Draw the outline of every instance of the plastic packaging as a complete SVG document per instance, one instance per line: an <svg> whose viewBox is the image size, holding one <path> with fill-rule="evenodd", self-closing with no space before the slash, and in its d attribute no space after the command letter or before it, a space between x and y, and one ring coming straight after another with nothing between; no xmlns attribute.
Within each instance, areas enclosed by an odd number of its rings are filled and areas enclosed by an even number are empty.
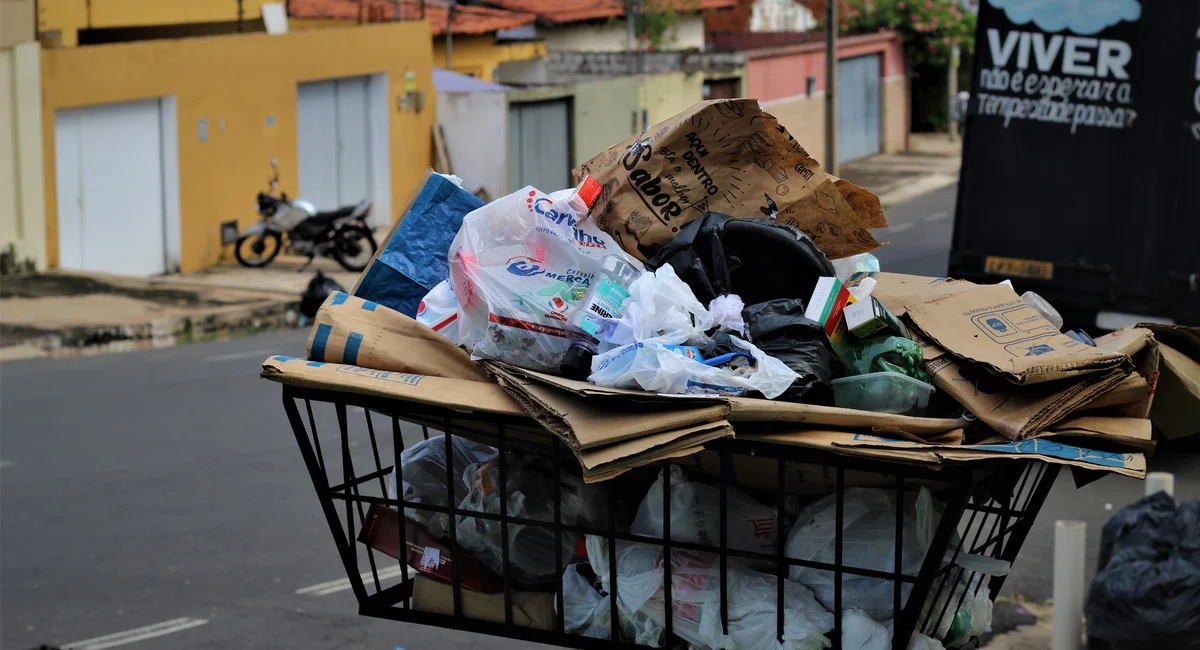
<svg viewBox="0 0 1200 650"><path fill-rule="evenodd" d="M449 278L449 253L451 245L460 229L465 215L484 206L484 202L461 187L461 179L434 173L429 175L410 206L386 241L381 244L378 256L367 268L354 291L354 295L384 305L410 317L414 316L422 298L440 282Z"/></svg>
<svg viewBox="0 0 1200 650"><path fill-rule="evenodd" d="M644 273L630 285L630 297L624 307L624 321L630 337L626 340L615 338L611 341L622 345L638 341L666 337L681 343L702 341L714 324L713 316L695 296L690 288L676 274L672 267L665 266L655 271Z"/></svg>
<svg viewBox="0 0 1200 650"><path fill-rule="evenodd" d="M872 253L863 253L831 261L836 277L845 284L855 273L878 273L881 269L877 258Z"/></svg>
<svg viewBox="0 0 1200 650"><path fill-rule="evenodd" d="M459 326L462 343L472 348L475 357L495 359L534 370L557 372L569 345L567 325L572 309L580 303L599 276L603 259L611 254L637 265L585 215L601 188L588 176L578 190L566 190L546 195L530 186L493 202L467 215L450 249L450 275L459 303Z"/></svg>
<svg viewBox="0 0 1200 650"><path fill-rule="evenodd" d="M583 483L582 478L562 471L556 481L543 460L509 456L506 470L507 516L553 522L554 492L561 492L560 512L562 524L599 526L606 514L605 496L601 488ZM555 566L554 533L553 528L508 524L510 574L516 582L532 584L552 579L558 573ZM457 519L457 542L497 576L504 576L502 522L460 514ZM468 467L464 473L464 482L470 487L466 497L458 507L462 509L501 515L499 466L494 460ZM579 535L563 531L561 541L564 561L573 556Z"/></svg>
<svg viewBox="0 0 1200 650"><path fill-rule="evenodd" d="M892 631L888 627L873 620L863 610L855 608L848 609L844 607L842 617L842 650L890 650L891 646Z"/></svg>
<svg viewBox="0 0 1200 650"><path fill-rule="evenodd" d="M845 338L839 348L839 354L848 374L855 375L883 372L901 373L928 384L929 377L924 368L924 356L919 344L913 340L897 336L877 336L859 340L852 338Z"/></svg>
<svg viewBox="0 0 1200 650"><path fill-rule="evenodd" d="M585 379L590 372L591 359L598 352L601 339L610 338L611 322L621 319L623 306L630 296L627 288L642 272L619 256L607 255L602 259L597 277L581 303L572 311L568 328L570 343L559 373L564 376L577 379Z"/></svg>
<svg viewBox="0 0 1200 650"><path fill-rule="evenodd" d="M748 306L744 312L749 340L766 353L777 358L799 376L779 398L788 401L827 404L833 400L828 386L832 380L833 353L821 325L805 317L804 303L797 299L780 299Z"/></svg>
<svg viewBox="0 0 1200 650"><path fill-rule="evenodd" d="M403 500L411 502L428 504L440 507L448 507L446 477L446 440L443 435L424 440L403 451L401 455L401 466L403 470ZM451 436L451 445L453 460L454 494L456 501L461 501L468 494L468 486L463 478L464 472L472 465L491 461L499 456L497 449L457 436ZM448 535L448 514L406 507L404 514L407 518L426 525L431 535L438 539ZM396 474L394 469L389 475L387 488L389 498L396 499Z"/></svg>
<svg viewBox="0 0 1200 650"><path fill-rule="evenodd" d="M1185 650L1200 648L1200 570L1200 501L1177 502L1161 490L1121 510L1104 527L1101 539L1099 570L1090 586L1085 607L1089 650L1163 650L1167 648Z"/></svg>
<svg viewBox="0 0 1200 650"><path fill-rule="evenodd" d="M777 577L752 570L731 557L727 561L728 636L721 632L720 565L718 555L675 549L670 554L673 621L673 632L699 650L723 649L755 650L765 648L788 650L822 650L830 645L825 635L833 628L833 616L819 604L808 589L792 581L784 580L784 632L782 645L776 639ZM631 632L624 640L659 648L665 624L663 553L661 547L635 543L616 542L617 602L622 618L629 618ZM612 576L608 564L608 541L601 537L586 536L588 558L606 590L611 589Z"/></svg>
<svg viewBox="0 0 1200 650"><path fill-rule="evenodd" d="M717 546L720 542L719 534L721 517L719 488L689 480L680 466L672 465L670 469L671 493L671 540ZM728 518L726 543L728 547L744 551L768 553L774 552L777 536L775 511L731 486L727 488L726 501ZM663 538L663 479L661 471L640 504L630 529L633 534Z"/></svg>
<svg viewBox="0 0 1200 650"><path fill-rule="evenodd" d="M1033 291L1028 291L1021 295L1021 299L1036 310L1059 330L1062 329L1064 322L1060 314L1049 302Z"/></svg>
<svg viewBox="0 0 1200 650"><path fill-rule="evenodd" d="M844 524L842 561L846 565L890 573L895 567L895 546L896 498L895 491L875 488L847 488L843 497L843 520ZM833 563L836 526L836 495L829 495L806 507L789 533L785 549L787 557ZM916 575L928 550L940 514L929 491L923 487L917 496L905 495L901 566L905 574ZM892 619L893 589L892 580L843 574L842 608L862 608L874 621ZM834 579L833 572L794 566L789 571L789 578L812 588L819 602L831 609L834 604ZM904 583L901 588L902 598L906 598L912 586Z"/></svg>
<svg viewBox="0 0 1200 650"><path fill-rule="evenodd" d="M743 364L739 367L714 367L688 357L669 347L682 343L678 338L651 339L630 344L594 357L589 381L600 386L641 389L666 394L712 394L738 396L753 391L760 392L770 400L786 392L798 376L781 361L767 355L753 345L730 335L736 347L753 356L754 364Z"/></svg>
<svg viewBox="0 0 1200 650"><path fill-rule="evenodd" d="M419 303L416 313L416 320L420 323L441 334L453 342L458 342L458 302L452 287L448 281L442 281L431 290Z"/></svg>
<svg viewBox="0 0 1200 650"><path fill-rule="evenodd" d="M716 325L740 335L744 335L745 324L742 313L745 306L741 298L735 294L731 294L717 297L710 302L708 308L714 319Z"/></svg>
<svg viewBox="0 0 1200 650"><path fill-rule="evenodd" d="M611 638L611 604L608 596L594 588L590 580L579 573L583 567L590 573L591 569L585 564L575 563L567 567L563 574L563 610L564 632L606 640Z"/></svg>
<svg viewBox="0 0 1200 650"><path fill-rule="evenodd" d="M876 372L832 380L831 385L836 406L867 411L908 414L920 414L928 405L930 397L935 390L933 386L900 373L892 372Z"/></svg>

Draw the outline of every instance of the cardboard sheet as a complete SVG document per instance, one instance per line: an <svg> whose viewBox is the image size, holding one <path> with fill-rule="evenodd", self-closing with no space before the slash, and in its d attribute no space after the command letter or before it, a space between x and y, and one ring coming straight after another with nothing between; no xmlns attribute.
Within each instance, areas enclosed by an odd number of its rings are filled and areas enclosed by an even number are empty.
<svg viewBox="0 0 1200 650"><path fill-rule="evenodd" d="M725 420L730 408L723 403L676 401L663 401L649 406L636 403L615 404L610 400L589 399L527 376L501 364L487 364L489 369L516 400L526 407L531 415L577 450L587 450L662 432Z"/></svg>
<svg viewBox="0 0 1200 650"><path fill-rule="evenodd" d="M507 415L524 415L525 411L498 384L407 373L378 370L349 365L312 361L304 359L277 355L263 361L261 377L280 383L304 387L342 391L445 407L464 412L486 412Z"/></svg>
<svg viewBox="0 0 1200 650"><path fill-rule="evenodd" d="M329 295L318 311L306 347L308 358L313 361L339 363L371 369L491 383L482 368L470 360L469 355L446 338L405 315L382 305L340 292L334 292Z"/></svg>
<svg viewBox="0 0 1200 650"><path fill-rule="evenodd" d="M899 430L920 438L947 433L967 426L971 421L964 418L931 418L872 412L827 406L748 398L734 397L728 399L731 408L728 419L732 422L789 422L820 426L867 429L877 427Z"/></svg>
<svg viewBox="0 0 1200 650"><path fill-rule="evenodd" d="M877 299L897 317L905 316L907 304L924 302L938 297L951 295L982 286L965 280L912 275L886 272L880 272L872 275L876 282L876 286L871 295Z"/></svg>
<svg viewBox="0 0 1200 650"><path fill-rule="evenodd" d="M605 188L592 214L600 227L614 237L626 251L644 261L659 251L683 226L711 210L741 218L772 218L802 230L832 259L874 250L879 244L867 229L886 226L878 200L862 189L829 176L774 117L760 109L755 99L705 101L608 149L574 170L576 182L589 173Z"/></svg>
<svg viewBox="0 0 1200 650"><path fill-rule="evenodd" d="M1082 415L1066 419L1042 432L1039 437L1052 437L1056 440L1109 449L1116 447L1129 448L1143 453L1150 457L1154 453L1155 443L1152 438L1152 426L1150 420L1143 418L1109 417Z"/></svg>
<svg viewBox="0 0 1200 650"><path fill-rule="evenodd" d="M553 629L556 618L554 609L555 597L553 593L514 591L511 596L513 620L515 626L549 630ZM413 581L412 606L414 610L454 616L453 587L422 576L416 576ZM462 615L466 618L502 623L506 621L504 594L484 594L463 589L460 593Z"/></svg>
<svg viewBox="0 0 1200 650"><path fill-rule="evenodd" d="M1089 469L1103 470L1137 478L1144 478L1146 467L1144 455L1140 453L1100 451L1051 440L1037 439L1003 443L954 446L929 445L868 435L831 431L798 431L794 433L783 433L752 437L782 444L793 444L831 448L842 453L881 459L934 464L1010 459L1033 458L1047 462Z"/></svg>
<svg viewBox="0 0 1200 650"><path fill-rule="evenodd" d="M1170 440L1200 433L1200 363L1171 346L1160 344L1161 361L1159 377L1150 416L1153 423Z"/></svg>
<svg viewBox="0 0 1200 650"><path fill-rule="evenodd" d="M920 302L912 301L904 305L909 319L930 342L959 357L977 363L1017 384L1027 385L1079 377L1116 368L1123 368L1122 378L1133 369L1129 357L1119 351L1091 347L1065 335L1006 285L988 285L936 297Z"/></svg>

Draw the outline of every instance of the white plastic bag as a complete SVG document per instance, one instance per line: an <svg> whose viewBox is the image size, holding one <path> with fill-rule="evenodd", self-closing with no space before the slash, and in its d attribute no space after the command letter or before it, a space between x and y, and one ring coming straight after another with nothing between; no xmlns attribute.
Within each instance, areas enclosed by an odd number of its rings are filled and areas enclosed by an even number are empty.
<svg viewBox="0 0 1200 650"><path fill-rule="evenodd" d="M563 609L564 631L600 639L611 639L611 630L610 599L594 588L588 580L579 573L581 564L576 563L567 567L563 574Z"/></svg>
<svg viewBox="0 0 1200 650"><path fill-rule="evenodd" d="M714 322L722 328L729 330L740 335L744 335L745 325L742 313L745 306L740 296L733 294L719 296L710 301L708 309L713 316Z"/></svg>
<svg viewBox="0 0 1200 650"><path fill-rule="evenodd" d="M564 471L555 481L552 471L542 459L509 457L506 469L507 516L553 522L555 491L560 493L561 522L568 525L600 525L606 513L604 492L597 486L584 484L581 478ZM507 528L510 574L515 581L529 584L551 579L558 574L555 565L554 532L552 528L509 524ZM504 575L502 536L503 527L500 521L472 517L468 514L459 514L457 520L457 542L497 576ZM466 497L459 505L460 509L501 515L498 462L492 461L468 467L464 473L464 482L470 487ZM562 559L569 559L574 553L579 535L562 531Z"/></svg>
<svg viewBox="0 0 1200 650"><path fill-rule="evenodd" d="M420 302L416 314L416 320L420 323L441 334L453 342L458 343L458 301L449 282L444 280L434 287Z"/></svg>
<svg viewBox="0 0 1200 650"><path fill-rule="evenodd" d="M670 469L671 494L671 540L717 546L720 542L720 493L718 488L688 480L680 466L672 465ZM729 548L753 552L774 553L777 538L776 512L733 487L727 487L726 500L728 518L726 541ZM662 538L663 533L663 479L661 471L657 480L652 484L640 505L630 529L633 534Z"/></svg>
<svg viewBox="0 0 1200 650"><path fill-rule="evenodd" d="M569 344L566 326L572 308L579 304L596 279L603 257L613 254L641 269L641 263L626 254L587 216L588 199L599 193L598 185L588 177L579 191L565 190L546 195L530 186L501 198L467 214L449 252L451 282L459 301L460 342L472 348L475 357L496 359L534 370L557 372Z"/></svg>
<svg viewBox="0 0 1200 650"><path fill-rule="evenodd" d="M401 455L401 467L403 471L403 500L416 503L425 503L441 507L447 507L446 437L439 436L424 440L403 451ZM471 466L480 463L485 463L497 458L498 452L495 448L457 436L451 436L453 461L454 493L456 501L465 498L468 493L468 486L463 479L464 472ZM414 521L425 524L431 535L438 539L448 535L449 515L410 507L405 509L405 516ZM387 489L389 498L396 499L396 474L394 468L388 479Z"/></svg>
<svg viewBox="0 0 1200 650"><path fill-rule="evenodd" d="M890 650L891 646L892 632L888 627L873 620L861 609L843 607L842 622L842 650Z"/></svg>
<svg viewBox="0 0 1200 650"><path fill-rule="evenodd" d="M894 571L896 506L894 490L871 488L848 488L843 497L843 564L851 566L885 572ZM836 527L836 495L829 495L806 507L789 533L786 548L788 557L834 564ZM915 499L909 498L905 501L901 567L906 574L917 575L932 539L938 518L932 496L924 487ZM862 608L873 620L887 620L893 617L893 585L891 580L843 574L842 601L844 608ZM790 578L810 587L824 606L832 608L834 604L834 578L832 572L794 566L790 570ZM901 590L903 600L911 590L911 584L903 584Z"/></svg>
<svg viewBox="0 0 1200 650"><path fill-rule="evenodd" d="M629 343L667 336L675 343L696 342L705 339L707 331L713 327L713 316L695 297L690 287L680 279L670 265L665 265L655 271L644 273L629 286L630 296L623 305L625 317L634 338L627 341L612 340L616 343Z"/></svg>
<svg viewBox="0 0 1200 650"><path fill-rule="evenodd" d="M755 650L771 648L783 650L820 650L831 645L825 635L833 626L833 616L818 603L806 587L784 580L784 632L782 645L776 639L777 577L751 570L732 559L727 560L728 635L722 633L720 606L720 563L717 555L674 549L671 553L673 632L696 648L704 650ZM663 553L660 547L634 543L617 542L617 599L622 618L629 617L635 643L658 647L665 625ZM601 537L587 536L586 545L589 560L606 590L610 588L612 578L608 564L608 541Z"/></svg>
<svg viewBox="0 0 1200 650"><path fill-rule="evenodd" d="M659 393L676 394L713 394L738 396L757 390L770 400L783 394L799 376L779 360L766 354L753 345L734 336L729 336L733 343L752 356L756 363L744 373L725 367L707 365L686 356L667 346L683 343L682 336L643 340L617 348L592 358L592 373L587 380L599 386L626 388L638 388Z"/></svg>

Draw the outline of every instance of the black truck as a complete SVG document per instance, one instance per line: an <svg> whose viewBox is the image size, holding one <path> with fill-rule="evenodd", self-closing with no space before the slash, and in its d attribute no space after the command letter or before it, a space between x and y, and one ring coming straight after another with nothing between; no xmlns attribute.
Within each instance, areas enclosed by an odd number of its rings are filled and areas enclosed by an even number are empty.
<svg viewBox="0 0 1200 650"><path fill-rule="evenodd" d="M950 264L949 275L990 283L1010 278L1019 290L1035 290L1059 310L1069 325L1110 329L1135 320L1166 320L1192 325L1200 324L1200 0L1107 0L1103 2L981 0Z"/></svg>

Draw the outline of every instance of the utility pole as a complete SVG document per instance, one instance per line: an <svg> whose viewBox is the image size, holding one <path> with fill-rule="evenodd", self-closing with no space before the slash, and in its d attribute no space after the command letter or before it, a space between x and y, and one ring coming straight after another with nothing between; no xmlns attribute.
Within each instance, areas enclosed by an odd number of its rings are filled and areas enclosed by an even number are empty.
<svg viewBox="0 0 1200 650"><path fill-rule="evenodd" d="M626 52L629 69L629 74L636 74L636 69L634 53L635 30L634 21L636 0L625 0L626 36Z"/></svg>
<svg viewBox="0 0 1200 650"><path fill-rule="evenodd" d="M447 12L446 33L445 58L445 71L451 71L452 51L452 42L453 38L452 31L453 20L456 4L455 0L451 0L448 6Z"/></svg>
<svg viewBox="0 0 1200 650"><path fill-rule="evenodd" d="M948 71L947 82L950 112L949 127L949 139L953 141L957 140L958 134L958 123L955 119L956 115L955 113L958 102L957 95L958 93L957 82L960 52L959 46L957 44L953 46L948 63Z"/></svg>
<svg viewBox="0 0 1200 650"><path fill-rule="evenodd" d="M838 33L837 0L826 0L825 24L826 40L825 99L825 156L824 167L827 172L836 175L838 166L836 141L837 129L837 37Z"/></svg>

